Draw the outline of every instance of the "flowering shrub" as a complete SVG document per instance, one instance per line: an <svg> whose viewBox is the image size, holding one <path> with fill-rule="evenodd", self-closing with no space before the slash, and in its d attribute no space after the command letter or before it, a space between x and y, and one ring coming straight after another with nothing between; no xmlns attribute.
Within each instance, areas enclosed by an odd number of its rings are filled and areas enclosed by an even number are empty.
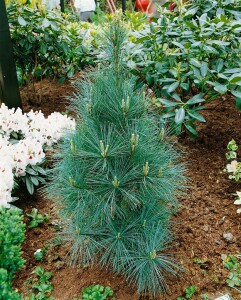
<svg viewBox="0 0 241 300"><path fill-rule="evenodd" d="M229 179L234 179L236 182L240 180L241 176L241 162L239 162L236 160L237 156L236 150L237 152L238 147L234 139L232 139L228 144L227 148L229 151L230 152L226 153L226 158L229 159L234 159L230 162L232 163L227 164L225 171L227 171L229 174L230 172ZM236 194L237 198L234 203L236 205L241 205L241 192L238 192L237 190ZM239 208L238 210L237 208L237 213L241 213L241 208Z"/></svg>
<svg viewBox="0 0 241 300"><path fill-rule="evenodd" d="M22 181L26 184L28 191L32 194L34 190L34 186L38 186L40 182L45 180L41 177L47 174L41 165L44 162L46 149L57 143L59 139L63 136L65 130L74 130L75 126L75 122L65 115L56 112L45 118L41 111L35 112L31 111L28 113L24 114L21 109L8 109L3 103L0 109L0 157L5 157L0 162L0 206L9 206L9 204L12 200L11 193L15 186L15 183Z"/></svg>

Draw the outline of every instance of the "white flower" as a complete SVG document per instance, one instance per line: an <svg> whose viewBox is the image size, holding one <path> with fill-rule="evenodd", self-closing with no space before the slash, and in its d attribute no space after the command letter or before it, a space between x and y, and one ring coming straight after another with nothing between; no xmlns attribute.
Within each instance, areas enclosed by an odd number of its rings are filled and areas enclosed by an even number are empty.
<svg viewBox="0 0 241 300"><path fill-rule="evenodd" d="M228 163L226 167L228 172L231 173L235 173L237 169L238 165L238 162L235 160L233 160L229 165Z"/></svg>
<svg viewBox="0 0 241 300"><path fill-rule="evenodd" d="M237 199L239 200L235 200L234 203L236 205L241 205L241 199Z"/></svg>
<svg viewBox="0 0 241 300"><path fill-rule="evenodd" d="M34 253L34 255L42 251L41 247L40 249L37 249Z"/></svg>
<svg viewBox="0 0 241 300"><path fill-rule="evenodd" d="M16 109L9 109L4 103L0 107L0 206L9 207L9 202L11 202L11 192L13 188L15 179L26 175L26 170L27 166L32 165L41 164L45 158L44 147L47 146L51 146L59 141L67 131L74 131L76 126L75 121L65 115L56 112L45 118L41 111L35 112L31 111L25 115L20 108ZM13 144L10 138L17 134L18 142Z"/></svg>

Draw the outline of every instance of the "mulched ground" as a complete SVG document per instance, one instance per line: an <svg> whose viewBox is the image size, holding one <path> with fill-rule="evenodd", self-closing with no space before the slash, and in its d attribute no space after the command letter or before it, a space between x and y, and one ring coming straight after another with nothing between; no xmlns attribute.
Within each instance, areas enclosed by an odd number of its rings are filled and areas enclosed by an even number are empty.
<svg viewBox="0 0 241 300"><path fill-rule="evenodd" d="M178 262L184 267L185 272L181 273L181 277L168 279L169 290L166 296L159 297L161 299L176 300L177 297L182 295L186 286L193 285L197 286L197 295L191 299L201 299L200 294L207 294L210 300L214 299L221 294L228 293L232 295L235 300L241 298L235 290L227 287L225 283L228 272L223 268L221 254L235 254L239 252L241 244L240 217L236 212L237 207L233 204L234 200L233 193L241 188L235 183L230 181L227 174L222 171L227 163L225 156L227 143L233 138L241 145L241 119L240 114L235 107L234 99L228 98L207 104L207 110L203 112L207 122L198 127L199 136L196 140L188 137L178 139L178 145L185 153L188 164L188 175L191 180L189 189L186 196L180 200L180 210L173 218L176 247L174 251ZM14 285L25 294L29 288L24 283L32 277L31 272L37 265L41 265L48 271L53 272L53 280L54 290L52 294L56 300L71 300L75 297L80 297L82 287L97 283L105 286L109 285L114 291L117 300L136 300L140 299L134 288L128 286L124 278L113 275L110 271L102 270L97 266L90 269L72 268L67 266L65 258L67 250L62 246L53 247L53 239L57 235L56 224L58 220L55 214L54 205L38 193L31 197L25 194L17 204L28 213L35 206L41 213L45 213L51 216L49 223L28 231L23 247L26 264L26 268L17 274ZM72 83L68 81L63 86L53 82L50 88L46 90L42 98L42 102L37 105L29 101L29 96L23 89L22 93L25 112L30 109L41 110L47 115L54 111L66 111L66 101L63 97L74 92ZM46 246L50 249L42 262L37 262L32 255L36 249ZM222 236L226 233L230 233L234 236L234 240L228 243Z"/></svg>

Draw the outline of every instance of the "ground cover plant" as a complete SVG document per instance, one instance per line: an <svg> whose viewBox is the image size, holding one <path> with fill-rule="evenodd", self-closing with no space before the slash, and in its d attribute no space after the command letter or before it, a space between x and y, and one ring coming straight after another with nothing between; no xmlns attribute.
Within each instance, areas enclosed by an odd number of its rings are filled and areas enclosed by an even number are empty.
<svg viewBox="0 0 241 300"><path fill-rule="evenodd" d="M5 300L16 300L21 299L17 292L12 289L12 282L15 272L23 267L24 259L20 256L22 255L21 246L23 242L25 235L25 226L23 222L23 217L18 209L12 209L0 208L0 299Z"/></svg>
<svg viewBox="0 0 241 300"><path fill-rule="evenodd" d="M225 94L230 93L235 96L237 107L240 108L241 98L241 53L240 46L241 40L240 36L241 28L241 6L240 1L176 1L176 9L172 12L162 6L161 16L156 22L152 22L150 26L141 31L137 31L128 47L133 58L127 63L140 78L139 83L146 83L155 93L157 105L161 107L162 122L169 122L176 134L180 134L184 128L193 135L197 136L195 122L205 122L205 118L198 112L204 108L198 104L215 99Z"/></svg>
<svg viewBox="0 0 241 300"><path fill-rule="evenodd" d="M47 194L60 205L60 213L68 225L64 233L64 237L72 248L69 256L71 264L89 265L96 261L97 257L100 265L110 268L116 273L126 275L129 283L137 287L140 293L158 294L165 289L165 275L170 274L175 274L178 268L169 253L172 239L169 229L169 220L170 216L177 206L177 197L184 185L183 167L177 160L179 156L172 146L167 143L162 131L158 126L158 118L154 111L148 113L148 105L142 90L135 89L135 80L125 68L123 61L123 47L126 36L125 31L119 21L115 21L106 35L106 44L105 57L109 61L78 84L78 92L72 102L76 113L82 122L78 122L76 132L67 136L61 146L61 150L56 155L57 163L53 170L51 183L48 185Z"/></svg>

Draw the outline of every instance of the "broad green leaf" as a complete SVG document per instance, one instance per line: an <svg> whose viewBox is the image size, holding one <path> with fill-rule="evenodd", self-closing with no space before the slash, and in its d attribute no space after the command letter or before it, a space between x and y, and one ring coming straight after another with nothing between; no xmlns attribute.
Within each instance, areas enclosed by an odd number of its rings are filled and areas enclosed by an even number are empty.
<svg viewBox="0 0 241 300"><path fill-rule="evenodd" d="M208 63L206 62L202 62L200 72L201 70L201 73L202 77L206 77L208 70Z"/></svg>
<svg viewBox="0 0 241 300"><path fill-rule="evenodd" d="M26 26L28 24L25 20L25 19L20 16L18 18L18 23L22 26Z"/></svg>
<svg viewBox="0 0 241 300"><path fill-rule="evenodd" d="M173 93L172 95L173 99L174 99L179 102L183 102L182 101L180 97L177 93Z"/></svg>
<svg viewBox="0 0 241 300"><path fill-rule="evenodd" d="M27 168L26 171L28 174L33 175L38 175L38 173L31 168Z"/></svg>
<svg viewBox="0 0 241 300"><path fill-rule="evenodd" d="M196 95L187 101L186 104L191 105L203 102L206 100L202 98L203 94L199 94L197 95Z"/></svg>
<svg viewBox="0 0 241 300"><path fill-rule="evenodd" d="M175 82L169 86L167 90L168 93L170 93L174 91L179 85L179 82Z"/></svg>
<svg viewBox="0 0 241 300"><path fill-rule="evenodd" d="M196 130L192 125L185 123L184 124L184 125L189 132L195 137L199 136L198 135L197 131Z"/></svg>
<svg viewBox="0 0 241 300"><path fill-rule="evenodd" d="M219 40L212 40L211 42L219 46L222 45L220 46L225 46L230 45L230 42L226 42Z"/></svg>
<svg viewBox="0 0 241 300"><path fill-rule="evenodd" d="M202 27L207 21L207 13L204 13L204 14L200 16L199 21L200 26Z"/></svg>
<svg viewBox="0 0 241 300"><path fill-rule="evenodd" d="M161 116L161 119L165 119L169 118L174 117L176 113L174 112L170 112L172 113L167 113Z"/></svg>
<svg viewBox="0 0 241 300"><path fill-rule="evenodd" d="M34 192L34 186L30 178L28 177L26 177L26 186L29 193L30 194L32 195Z"/></svg>
<svg viewBox="0 0 241 300"><path fill-rule="evenodd" d="M199 68L201 67L201 64L197 59L191 58L190 61L191 64L196 67Z"/></svg>
<svg viewBox="0 0 241 300"><path fill-rule="evenodd" d="M241 111L241 97L236 97L236 106L239 111Z"/></svg>
<svg viewBox="0 0 241 300"><path fill-rule="evenodd" d="M178 105L178 103L176 102L171 101L161 98L157 100L159 100L165 107L174 107Z"/></svg>
<svg viewBox="0 0 241 300"><path fill-rule="evenodd" d="M182 107L178 109L175 116L175 122L176 124L180 124L184 121L185 117L185 109Z"/></svg>
<svg viewBox="0 0 241 300"><path fill-rule="evenodd" d="M230 77L229 81L232 85L233 84L241 85L241 73L237 73L239 74L234 74Z"/></svg>
<svg viewBox="0 0 241 300"><path fill-rule="evenodd" d="M202 80L202 77L199 69L195 67L193 69L194 74L197 78L198 80Z"/></svg>
<svg viewBox="0 0 241 300"><path fill-rule="evenodd" d="M180 84L181 88L182 88L186 91L189 90L190 86L190 84L188 83L182 83Z"/></svg>
<svg viewBox="0 0 241 300"><path fill-rule="evenodd" d="M217 60L216 63L215 69L218 73L223 69L224 63L223 58L222 60L221 58Z"/></svg>
<svg viewBox="0 0 241 300"><path fill-rule="evenodd" d="M241 68L231 68L233 69L228 69L224 70L223 74L224 73L232 74L236 73L240 73L241 72Z"/></svg>
<svg viewBox="0 0 241 300"><path fill-rule="evenodd" d="M44 20L43 18L42 25L45 29L46 28L51 25L51 23L48 19L45 18Z"/></svg>
<svg viewBox="0 0 241 300"><path fill-rule="evenodd" d="M224 94L228 91L227 86L219 84L217 84L214 86L214 90L220 93L220 94Z"/></svg>
<svg viewBox="0 0 241 300"><path fill-rule="evenodd" d="M237 90L235 90L231 92L235 97L237 97L241 98L241 91Z"/></svg>
<svg viewBox="0 0 241 300"><path fill-rule="evenodd" d="M198 6L195 7L191 9L187 10L184 16L187 17L188 16L192 16L196 14L199 8ZM195 25L191 22L187 22L189 23L188 26L193 26Z"/></svg>
<svg viewBox="0 0 241 300"><path fill-rule="evenodd" d="M196 112L191 110L187 110L188 115L197 120L201 122L206 122L205 118L200 114Z"/></svg>
<svg viewBox="0 0 241 300"><path fill-rule="evenodd" d="M35 176L30 176L31 182L32 180L33 185L38 186L39 185L39 181L38 180Z"/></svg>

